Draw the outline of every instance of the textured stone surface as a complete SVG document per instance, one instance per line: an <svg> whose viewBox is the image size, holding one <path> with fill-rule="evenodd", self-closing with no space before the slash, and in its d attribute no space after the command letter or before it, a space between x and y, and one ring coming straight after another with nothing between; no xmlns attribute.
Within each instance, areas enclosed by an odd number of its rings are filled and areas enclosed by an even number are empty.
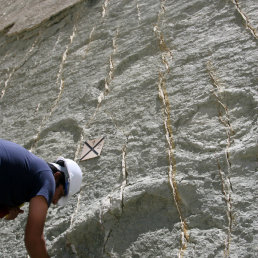
<svg viewBox="0 0 258 258"><path fill-rule="evenodd" d="M0 13L0 137L17 142L48 161L52 161L60 155L79 160L83 140L105 135L105 143L100 157L80 163L83 173L83 183L81 192L71 200L65 208L51 206L46 223L45 234L49 253L55 257L258 257L257 152L257 92L258 76L257 65L258 57L257 44L258 4L257 0L235 1L220 0L164 1L145 0L65 1L2 1ZM0 257L26 257L26 252L23 241L23 232L26 221L26 212L13 222L0 221Z"/></svg>

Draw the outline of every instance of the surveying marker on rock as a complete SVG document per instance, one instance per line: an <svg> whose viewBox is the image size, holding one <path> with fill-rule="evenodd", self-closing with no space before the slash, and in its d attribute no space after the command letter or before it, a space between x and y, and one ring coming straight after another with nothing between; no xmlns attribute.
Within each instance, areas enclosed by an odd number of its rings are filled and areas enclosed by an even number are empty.
<svg viewBox="0 0 258 258"><path fill-rule="evenodd" d="M21 146L12 142L0 139L0 218L4 218L7 220L14 220L18 215L24 211L20 209L24 202L29 202L29 210L27 222L25 230L25 245L30 257L41 258L49 257L46 247L43 232L48 209L51 203L60 205L62 206L66 204L71 196L79 191L82 183L82 172L77 163L70 159L59 157L54 163L48 163L33 154Z"/></svg>
<svg viewBox="0 0 258 258"><path fill-rule="evenodd" d="M82 161L94 158L99 157L104 144L104 138L106 137L103 137L92 140L89 140L85 141L83 147L81 155L80 161Z"/></svg>

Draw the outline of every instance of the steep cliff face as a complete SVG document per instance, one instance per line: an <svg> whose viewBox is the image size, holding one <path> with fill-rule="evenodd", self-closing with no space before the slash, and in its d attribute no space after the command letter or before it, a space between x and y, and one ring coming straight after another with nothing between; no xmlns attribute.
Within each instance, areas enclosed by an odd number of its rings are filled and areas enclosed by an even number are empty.
<svg viewBox="0 0 258 258"><path fill-rule="evenodd" d="M50 207L44 234L52 257L258 257L257 149L257 67L258 55L257 46L258 2L254 0L191 0L173 1L169 0L41 1L1 1L0 17L0 137L17 142L48 161L52 161L60 155L79 161L84 140L105 136L105 143L100 157L79 163L83 171L83 185L80 193L72 199L66 207ZM1 240L0 245L1 257L26 257L23 241L23 232L26 221L26 212L13 222L0 221Z"/></svg>

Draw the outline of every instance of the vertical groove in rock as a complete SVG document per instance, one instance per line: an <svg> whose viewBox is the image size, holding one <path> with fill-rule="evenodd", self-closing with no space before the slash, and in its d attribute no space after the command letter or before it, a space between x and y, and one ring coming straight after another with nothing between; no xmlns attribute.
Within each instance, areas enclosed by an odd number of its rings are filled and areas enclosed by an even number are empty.
<svg viewBox="0 0 258 258"><path fill-rule="evenodd" d="M112 198L113 197L109 196L108 197L104 199L100 205L100 209L101 209L99 216L99 221L102 227L102 229L104 233L104 241L102 251L103 256L105 254L110 257L112 257L112 255L107 251L106 247L108 243L108 242L111 237L113 230L109 224L109 226L108 230L105 226L104 217L103 219L104 214L108 213L114 217L117 221L115 222L118 223L120 219L121 218L117 216L110 211L111 205L112 205L111 202Z"/></svg>
<svg viewBox="0 0 258 258"><path fill-rule="evenodd" d="M177 211L179 215L181 224L181 245L180 250L178 256L183 257L184 250L186 249L189 238L188 232L187 225L183 216L181 206L179 194L177 187L176 177L176 162L174 153L175 147L173 136L172 124L171 119L171 109L169 100L166 88L166 77L170 71L169 60L172 60L172 52L167 46L165 42L164 37L160 30L159 25L160 22L165 13L165 4L166 0L161 0L161 7L158 16L157 24L154 27L154 31L158 40L159 44L160 51L162 52L161 56L162 62L165 67L165 72L159 72L159 82L158 84L159 96L163 105L164 123L165 130L166 134L166 138L168 145L169 172L168 175L169 184L171 188Z"/></svg>
<svg viewBox="0 0 258 258"><path fill-rule="evenodd" d="M103 256L105 254L109 256L110 257L112 257L110 253L106 250L106 246L110 238L112 231L112 229L110 229L106 235L105 238L107 239L104 239L103 252L102 250Z"/></svg>
<svg viewBox="0 0 258 258"><path fill-rule="evenodd" d="M90 33L89 40L87 47L85 49L85 56L87 54L89 50L89 46L93 39L93 34L95 30L95 27L93 27Z"/></svg>
<svg viewBox="0 0 258 258"><path fill-rule="evenodd" d="M102 6L102 17L103 19L106 15L108 5L110 0L104 0L104 2Z"/></svg>
<svg viewBox="0 0 258 258"><path fill-rule="evenodd" d="M82 130L80 137L80 139L78 143L77 148L74 155L74 159L75 161L79 161L80 159L79 154L80 156L80 152L82 148L84 136L84 131Z"/></svg>
<svg viewBox="0 0 258 258"><path fill-rule="evenodd" d="M72 33L70 37L70 42L68 43L62 56L62 60L60 64L59 69L57 76L56 84L59 85L59 92L53 104L50 109L49 113L46 114L43 118L39 127L38 132L35 137L31 146L30 151L32 151L36 148L37 144L40 139L40 135L43 128L49 120L57 107L59 103L63 93L64 89L64 82L63 75L64 65L66 61L68 54L70 48L76 35L77 29L76 24L76 20L73 27ZM76 19L77 20L78 16Z"/></svg>
<svg viewBox="0 0 258 258"><path fill-rule="evenodd" d="M238 0L231 0L233 4L234 4L236 9L241 16L243 20L245 23L246 29L248 29L255 38L258 39L258 36L256 30L251 24L248 17L247 16L242 10L241 8Z"/></svg>
<svg viewBox="0 0 258 258"><path fill-rule="evenodd" d="M86 125L86 127L93 121L103 101L110 91L110 85L114 77L114 73L115 69L113 59L113 57L116 52L117 46L116 47L116 42L118 35L118 30L117 28L116 33L112 40L113 50L110 56L109 57L109 67L108 76L106 76L105 80L105 84L104 89L98 97L98 103L95 111L89 120L89 121Z"/></svg>
<svg viewBox="0 0 258 258"><path fill-rule="evenodd" d="M230 153L229 149L232 142L231 138L234 134L234 131L231 125L229 117L228 108L226 104L225 104L221 95L222 90L221 87L222 84L219 79L211 62L207 62L207 69L214 89L212 92L215 97L218 104L218 116L221 123L225 128L227 137L226 142L227 142L225 150L225 157L227 165L227 175L223 174L219 161L217 161L220 176L222 184L222 192L224 196L227 206L228 228L228 232L225 247L225 256L229 258L230 250L230 244L233 224L232 201L231 195L233 191L231 180L231 174L232 174L231 170L232 164L230 158Z"/></svg>
<svg viewBox="0 0 258 258"><path fill-rule="evenodd" d="M77 214L79 208L81 196L79 192L78 196L76 206L74 211L71 216L70 223L70 228L71 228L74 222L75 215Z"/></svg>
<svg viewBox="0 0 258 258"><path fill-rule="evenodd" d="M139 6L138 0L136 0L137 16L138 18L138 24L140 24L141 20L141 14Z"/></svg>
<svg viewBox="0 0 258 258"><path fill-rule="evenodd" d="M225 241L225 248L224 253L225 257L229 257L230 253L230 246L232 227L232 208L231 195L229 185L230 184L226 183L228 180L227 178L225 181L225 175L222 170L219 161L217 161L218 168L219 172L220 180L221 178L222 191L227 207L228 228L227 237Z"/></svg>
<svg viewBox="0 0 258 258"><path fill-rule="evenodd" d="M21 63L17 66L13 68L9 74L8 78L7 79L4 84L4 86L1 92L0 100L3 99L4 96L8 87L9 87L9 82L16 71L20 69L33 55L34 54L33 51L38 42L39 42L41 34L39 32L39 34L36 38L28 52L25 55Z"/></svg>
<svg viewBox="0 0 258 258"><path fill-rule="evenodd" d="M8 87L8 84L13 75L16 70L16 68L13 68L11 72L10 72L7 80L5 81L4 86L1 92L1 96L0 99L4 99L3 98Z"/></svg>
<svg viewBox="0 0 258 258"><path fill-rule="evenodd" d="M122 181L120 194L121 202L121 211L123 214L124 202L124 191L126 186L128 182L128 175L126 163L127 147L128 142L128 138L127 137L126 142L122 149Z"/></svg>
<svg viewBox="0 0 258 258"><path fill-rule="evenodd" d="M128 135L126 138L126 141L122 148L122 159L121 163L122 167L122 182L120 188L120 199L121 203L120 205L121 213L118 217L113 214L112 215L117 219L117 223L119 223L120 219L123 214L124 210L124 191L126 186L128 182L128 174L126 162L127 149L128 139ZM105 254L109 256L109 257L113 257L112 256L106 249L106 247L113 230L111 227L108 231L108 232L105 237L103 249L103 254ZM104 220L101 218L102 216L101 214L100 217L100 222L103 226L105 232ZM111 206L111 202L110 200L108 207L110 208Z"/></svg>
<svg viewBox="0 0 258 258"><path fill-rule="evenodd" d="M79 156L82 148L84 136L84 131L82 130L81 136L78 144L77 147L74 157L74 159L77 163L78 162L80 158ZM70 220L70 224L69 228L71 228L74 222L75 215L78 213L80 202L81 194L79 191L77 199L76 207L74 211L71 216Z"/></svg>

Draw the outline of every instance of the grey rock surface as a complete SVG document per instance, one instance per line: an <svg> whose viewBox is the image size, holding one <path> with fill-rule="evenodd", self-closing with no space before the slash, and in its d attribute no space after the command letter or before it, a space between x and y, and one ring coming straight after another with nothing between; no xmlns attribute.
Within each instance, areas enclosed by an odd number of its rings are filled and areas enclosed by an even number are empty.
<svg viewBox="0 0 258 258"><path fill-rule="evenodd" d="M53 161L60 155L79 161L83 141L105 135L105 143L100 157L79 163L84 173L81 192L72 199L66 207L50 207L46 223L45 234L49 253L54 257L258 257L258 244L257 161L258 157L257 134L258 73L257 69L258 53L257 48L258 2L254 0L191 0L157 0L38 1L1 1L0 24L0 137L17 142L48 161ZM24 206L26 212L13 222L0 221L0 257L26 257L23 235L28 207Z"/></svg>

